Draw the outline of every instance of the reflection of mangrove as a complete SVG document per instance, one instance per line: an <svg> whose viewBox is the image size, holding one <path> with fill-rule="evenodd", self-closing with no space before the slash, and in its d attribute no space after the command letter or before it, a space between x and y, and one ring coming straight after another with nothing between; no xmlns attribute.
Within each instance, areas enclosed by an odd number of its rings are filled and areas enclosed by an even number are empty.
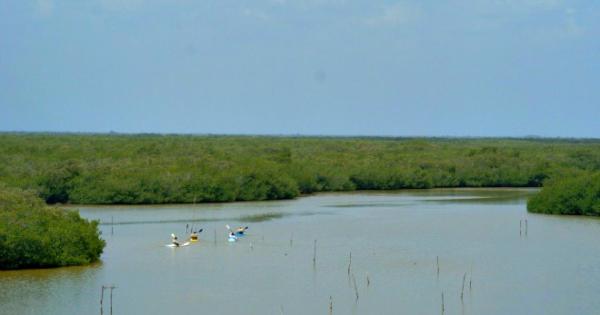
<svg viewBox="0 0 600 315"><path fill-rule="evenodd" d="M376 208L383 207L381 208L394 207L400 207L414 205L417 203L411 202L398 202L396 203L366 203L358 204L360 203L350 204L343 204L327 205L322 207L337 208Z"/></svg>
<svg viewBox="0 0 600 315"><path fill-rule="evenodd" d="M239 218L239 221L244 222L261 222L268 221L281 218L284 217L284 213L265 213L263 214L258 214L246 215Z"/></svg>
<svg viewBox="0 0 600 315"><path fill-rule="evenodd" d="M286 216L314 215L316 213L300 213L296 214L292 213L266 213L262 214L255 214L245 215L238 217L209 218L188 218L174 219L152 220L119 221L103 222L99 224L108 226L113 225L135 225L154 224L177 223L191 223L214 222L229 222L233 221L248 222L263 222L282 218Z"/></svg>

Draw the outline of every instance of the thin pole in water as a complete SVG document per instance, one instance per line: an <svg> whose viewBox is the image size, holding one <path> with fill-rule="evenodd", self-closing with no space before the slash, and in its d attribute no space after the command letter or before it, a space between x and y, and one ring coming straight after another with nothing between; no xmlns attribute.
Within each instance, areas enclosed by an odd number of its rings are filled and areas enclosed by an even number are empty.
<svg viewBox="0 0 600 315"><path fill-rule="evenodd" d="M359 299L359 294L357 286L356 281L354 274L352 274L352 279L353 285L355 292L356 299L355 302L357 303Z"/></svg>
<svg viewBox="0 0 600 315"><path fill-rule="evenodd" d="M117 287L113 285L111 286L110 287L110 315L114 314L113 313L112 311L113 307L112 299L113 293L113 289Z"/></svg>
<svg viewBox="0 0 600 315"><path fill-rule="evenodd" d="M439 262L439 256L436 256L436 260L437 272L437 280L439 280L440 271Z"/></svg>
<svg viewBox="0 0 600 315"><path fill-rule="evenodd" d="M332 296L330 296L329 301L330 299L329 304L329 315L332 315L333 313L333 305Z"/></svg>
<svg viewBox="0 0 600 315"><path fill-rule="evenodd" d="M347 270L348 276L350 276L351 265L352 261L352 255L350 251L349 256L349 264Z"/></svg>
<svg viewBox="0 0 600 315"><path fill-rule="evenodd" d="M519 230L520 234L521 237L522 234L522 220L520 220Z"/></svg>
<svg viewBox="0 0 600 315"><path fill-rule="evenodd" d="M111 235L114 235L114 218L115 217L111 216Z"/></svg>
<svg viewBox="0 0 600 315"><path fill-rule="evenodd" d="M316 261L317 245L317 241L315 238L314 243L313 260L313 266L316 266Z"/></svg>
<svg viewBox="0 0 600 315"><path fill-rule="evenodd" d="M102 315L103 313L103 298L105 287L106 286L102 285L101 290L100 307L100 314Z"/></svg>
<svg viewBox="0 0 600 315"><path fill-rule="evenodd" d="M444 294L442 290L441 297L441 314L443 315L445 311L444 298Z"/></svg>
<svg viewBox="0 0 600 315"><path fill-rule="evenodd" d="M461 302L463 302L464 293L464 289L465 285L466 275L467 273L465 272L463 276L462 282L462 286L460 298L461 298Z"/></svg>
<svg viewBox="0 0 600 315"><path fill-rule="evenodd" d="M473 265L471 264L470 272L469 287L469 291L471 294L472 286L472 279Z"/></svg>
<svg viewBox="0 0 600 315"><path fill-rule="evenodd" d="M292 231L290 238L290 247L293 247L293 233Z"/></svg>
<svg viewBox="0 0 600 315"><path fill-rule="evenodd" d="M525 235L529 234L528 233L528 222L526 218L525 220Z"/></svg>

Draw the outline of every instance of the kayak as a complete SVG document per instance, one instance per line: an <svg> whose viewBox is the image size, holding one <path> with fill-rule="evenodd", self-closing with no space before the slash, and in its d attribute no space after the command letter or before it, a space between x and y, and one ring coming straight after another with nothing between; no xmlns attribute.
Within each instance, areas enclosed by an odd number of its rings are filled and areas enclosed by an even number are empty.
<svg viewBox="0 0 600 315"><path fill-rule="evenodd" d="M228 236L228 242L236 242L238 238L239 237L234 236L230 236L229 238Z"/></svg>
<svg viewBox="0 0 600 315"><path fill-rule="evenodd" d="M178 247L177 245L170 243L172 244L169 244L165 245L165 246L173 248L180 247L182 247L190 245L190 242L186 242L182 244L181 243Z"/></svg>
<svg viewBox="0 0 600 315"><path fill-rule="evenodd" d="M241 237L244 236L244 231L237 231L239 232L235 232L235 236L237 237Z"/></svg>

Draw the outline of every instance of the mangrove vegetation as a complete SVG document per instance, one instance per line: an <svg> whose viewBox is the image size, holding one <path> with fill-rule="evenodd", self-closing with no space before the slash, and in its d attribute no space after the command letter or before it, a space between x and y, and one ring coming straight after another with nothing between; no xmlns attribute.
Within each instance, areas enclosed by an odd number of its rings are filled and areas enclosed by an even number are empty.
<svg viewBox="0 0 600 315"><path fill-rule="evenodd" d="M34 192L9 187L0 184L0 269L51 267L86 264L98 260L106 243L100 238L96 220L91 222L81 218L77 211L67 210L47 206Z"/></svg>
<svg viewBox="0 0 600 315"><path fill-rule="evenodd" d="M600 172L592 173L578 172L568 176L555 178L547 181L540 193L530 198L527 205L528 211L537 213L558 214L600 216Z"/></svg>
<svg viewBox="0 0 600 315"><path fill-rule="evenodd" d="M600 140L525 139L393 138L279 137L257 136L229 136L81 134L4 133L0 137L0 181L10 186L34 191L48 203L101 204L145 204L218 202L256 200L285 199L321 191L383 190L411 188L459 187L540 187L548 179L576 172L600 170Z"/></svg>

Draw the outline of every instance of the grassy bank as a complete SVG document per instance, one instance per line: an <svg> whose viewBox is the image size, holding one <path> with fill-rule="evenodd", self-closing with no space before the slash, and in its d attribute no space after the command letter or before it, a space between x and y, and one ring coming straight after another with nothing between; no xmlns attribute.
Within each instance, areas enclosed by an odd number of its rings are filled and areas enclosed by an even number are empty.
<svg viewBox="0 0 600 315"><path fill-rule="evenodd" d="M77 212L47 206L42 199L38 198L34 193L14 188L9 188L0 184L0 269L8 269L50 267L87 264L99 259L105 244L99 237L97 222L90 222L81 218Z"/></svg>
<svg viewBox="0 0 600 315"><path fill-rule="evenodd" d="M311 192L447 187L539 187L548 178L583 170L600 170L600 140L520 139L388 138L269 137L235 136L133 135L22 134L0 133L0 181L10 186L34 190L49 203L118 204L217 202L252 200L287 199Z"/></svg>

